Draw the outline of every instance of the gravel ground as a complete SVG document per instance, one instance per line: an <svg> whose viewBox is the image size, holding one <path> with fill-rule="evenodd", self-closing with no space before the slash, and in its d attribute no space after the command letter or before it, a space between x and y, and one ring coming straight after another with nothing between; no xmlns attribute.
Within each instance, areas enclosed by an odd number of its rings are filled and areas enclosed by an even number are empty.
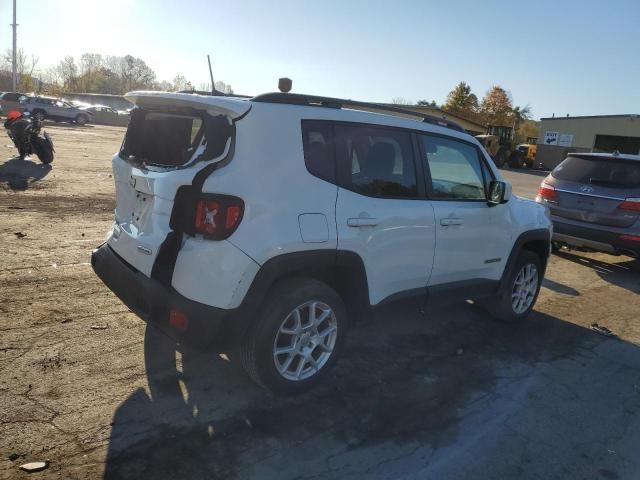
<svg viewBox="0 0 640 480"><path fill-rule="evenodd" d="M102 241L113 217L114 197L109 158L119 147L124 131L118 127L48 126L58 153L51 170L32 161L11 160L14 152L6 135L0 134L0 219L0 478L110 479L237 478L257 479L346 478L524 478L529 479L638 478L640 456L640 265L630 258L566 252L552 258L536 310L528 322L518 326L501 326L472 304L422 304L418 302L391 305L351 330L345 354L324 385L305 395L284 399L275 397L252 385L232 357L177 348L129 312L94 275L88 262L91 249ZM541 179L539 173L507 171L516 193L532 195ZM50 462L46 471L30 474L19 471L19 464L41 460ZM605 338L588 328L595 322L612 330L617 337Z"/></svg>

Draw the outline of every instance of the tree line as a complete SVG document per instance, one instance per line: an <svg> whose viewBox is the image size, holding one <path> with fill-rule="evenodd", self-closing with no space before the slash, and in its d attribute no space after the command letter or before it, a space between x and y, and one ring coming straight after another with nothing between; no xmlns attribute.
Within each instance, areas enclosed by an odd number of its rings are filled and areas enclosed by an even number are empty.
<svg viewBox="0 0 640 480"><path fill-rule="evenodd" d="M514 105L510 94L503 87L495 85L488 90L480 101L466 82L461 81L448 93L445 103L439 107L435 101L421 100L416 103L417 106L426 106L440 109L486 125L513 126L521 139L537 136L537 124L531 120L531 110L529 104L523 107ZM394 99L394 103L409 103L400 99Z"/></svg>
<svg viewBox="0 0 640 480"><path fill-rule="evenodd" d="M188 90L211 90L210 84L204 83L197 86L182 75L176 75L172 81L158 80L155 72L143 59L130 55L114 56L91 53L82 54L77 62L73 56L66 56L57 65L49 67L37 73L38 57L28 56L21 48L17 53L18 91L27 93L31 92L58 96L65 93L76 92L114 94L120 95L130 91L143 89L173 91ZM0 75L0 88L4 91L11 89L11 73L12 59L11 50L7 50L3 56ZM219 80L215 85L216 89L225 93L233 93L233 87Z"/></svg>

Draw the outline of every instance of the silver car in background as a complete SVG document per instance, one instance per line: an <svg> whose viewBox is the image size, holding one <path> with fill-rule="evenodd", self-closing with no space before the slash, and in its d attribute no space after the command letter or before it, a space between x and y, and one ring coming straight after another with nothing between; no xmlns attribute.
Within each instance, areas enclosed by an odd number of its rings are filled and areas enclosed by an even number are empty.
<svg viewBox="0 0 640 480"><path fill-rule="evenodd" d="M556 247L565 246L604 252L616 255L622 254L640 258L640 155L630 155L614 153L572 153L542 181L536 201L549 207L554 227L553 242Z"/></svg>
<svg viewBox="0 0 640 480"><path fill-rule="evenodd" d="M80 108L67 101L52 97L38 96L27 97L20 102L24 105L24 110L29 112L34 116L42 120L47 119L53 120L59 122L72 122L80 125L84 125L93 119L93 114L84 108Z"/></svg>
<svg viewBox="0 0 640 480"><path fill-rule="evenodd" d="M7 115L11 111L17 111L22 112L24 109L24 105L20 102L26 98L26 96L24 93L16 92L0 92L0 109L3 115Z"/></svg>

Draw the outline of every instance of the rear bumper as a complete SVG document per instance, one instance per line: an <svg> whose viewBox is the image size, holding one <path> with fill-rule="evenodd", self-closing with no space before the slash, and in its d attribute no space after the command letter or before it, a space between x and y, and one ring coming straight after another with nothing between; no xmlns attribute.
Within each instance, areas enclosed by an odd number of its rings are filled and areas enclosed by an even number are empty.
<svg viewBox="0 0 640 480"><path fill-rule="evenodd" d="M123 303L147 323L153 324L176 340L202 347L212 345L226 345L230 340L230 327L234 322L237 315L237 309L230 310L213 307L188 299L178 293L172 288L168 287L138 271L116 254L109 245L103 244L92 252L91 263L96 274L116 295ZM186 328L177 328L169 322L171 310L182 312L187 318Z"/></svg>
<svg viewBox="0 0 640 480"><path fill-rule="evenodd" d="M640 242L621 238L624 233L610 231L571 224L560 221L554 218L553 221L554 228L553 241L564 243L570 246L581 248L586 248L616 255L623 254L636 257L640 257Z"/></svg>

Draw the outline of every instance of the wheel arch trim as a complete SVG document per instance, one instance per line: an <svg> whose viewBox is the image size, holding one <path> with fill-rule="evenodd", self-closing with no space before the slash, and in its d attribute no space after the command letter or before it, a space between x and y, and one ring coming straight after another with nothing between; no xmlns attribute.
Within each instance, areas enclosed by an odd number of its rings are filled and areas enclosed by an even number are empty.
<svg viewBox="0 0 640 480"><path fill-rule="evenodd" d="M545 228L539 229L526 231L519 235L513 246L498 286L498 292L504 292L507 287L507 282L514 270L519 253L524 249L531 250L538 254L543 253L540 256L543 277L546 269L547 262L551 251L551 232ZM542 252L527 247L527 245L533 246L542 242L547 243L547 248Z"/></svg>

